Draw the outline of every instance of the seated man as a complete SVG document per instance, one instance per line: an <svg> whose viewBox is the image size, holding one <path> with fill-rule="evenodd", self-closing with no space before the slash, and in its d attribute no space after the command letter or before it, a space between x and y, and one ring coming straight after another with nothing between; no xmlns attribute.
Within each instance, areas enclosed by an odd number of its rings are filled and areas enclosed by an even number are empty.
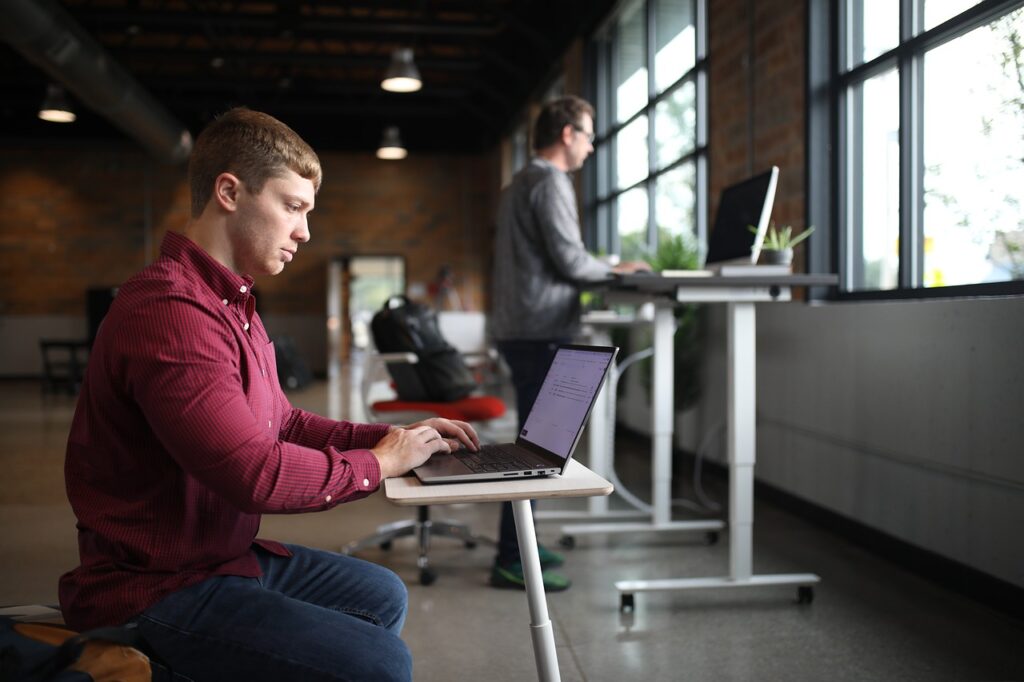
<svg viewBox="0 0 1024 682"><path fill-rule="evenodd" d="M79 630L134 621L154 655L176 672L197 680L410 680L411 655L399 636L408 607L405 586L390 570L355 558L256 538L262 513L297 513L323 510L372 494L384 478L401 475L439 451L479 445L469 424L436 418L407 427L333 421L292 407L278 385L273 346L255 310L252 276L279 274L310 235L307 222L321 179L320 162L311 148L292 130L269 115L235 108L211 123L198 138L188 167L192 216L182 233L167 233L158 259L122 286L97 335L69 436L65 470L68 496L78 520L81 565L60 578L60 603L68 623Z"/></svg>

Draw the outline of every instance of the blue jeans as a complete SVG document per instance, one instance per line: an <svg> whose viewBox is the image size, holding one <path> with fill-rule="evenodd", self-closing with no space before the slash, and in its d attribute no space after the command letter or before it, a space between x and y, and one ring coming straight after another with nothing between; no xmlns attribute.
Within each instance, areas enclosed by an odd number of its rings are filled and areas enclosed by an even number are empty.
<svg viewBox="0 0 1024 682"><path fill-rule="evenodd" d="M390 570L362 560L324 551L289 545L294 557L279 557L256 547L263 577L216 576L167 596L134 619L152 654L175 672L198 682L233 680L324 682L346 680L412 680L411 654L399 636L407 611L407 591L401 580Z"/></svg>
<svg viewBox="0 0 1024 682"><path fill-rule="evenodd" d="M527 415L537 397L549 366L559 344L569 343L570 339L552 339L548 340L523 340L501 341L497 343L498 349L511 371L513 385L515 389L519 432L523 428ZM512 505L509 501L502 504L499 528L498 549L496 563L502 567L520 561L520 555Z"/></svg>

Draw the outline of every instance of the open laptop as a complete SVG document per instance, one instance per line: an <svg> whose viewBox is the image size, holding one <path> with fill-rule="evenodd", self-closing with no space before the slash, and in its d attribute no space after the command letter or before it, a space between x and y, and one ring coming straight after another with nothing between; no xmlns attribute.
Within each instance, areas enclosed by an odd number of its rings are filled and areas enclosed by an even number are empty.
<svg viewBox="0 0 1024 682"><path fill-rule="evenodd" d="M756 265L770 221L779 174L779 167L772 166L769 170L724 189L721 194L713 229L710 234L703 269L662 271L662 276L686 277L691 276L708 276L716 274L736 274L747 266ZM756 232L750 230L751 226L756 227Z"/></svg>
<svg viewBox="0 0 1024 682"><path fill-rule="evenodd" d="M563 473L568 464L618 349L614 347L575 345L560 345L556 351L534 404L515 443L481 446L478 453L463 449L452 453L436 453L424 464L412 470L424 484L491 480L544 476Z"/></svg>
<svg viewBox="0 0 1024 682"><path fill-rule="evenodd" d="M772 166L769 170L744 181L725 188L721 194L713 230L710 234L705 264L709 268L721 264L756 264L762 247L772 211L779 173L778 167ZM756 227L756 232L751 231L750 226Z"/></svg>

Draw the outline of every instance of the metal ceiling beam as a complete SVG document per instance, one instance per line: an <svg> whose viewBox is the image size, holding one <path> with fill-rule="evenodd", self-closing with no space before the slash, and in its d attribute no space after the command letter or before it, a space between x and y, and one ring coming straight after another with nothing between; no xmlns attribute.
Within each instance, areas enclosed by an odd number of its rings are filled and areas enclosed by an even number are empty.
<svg viewBox="0 0 1024 682"><path fill-rule="evenodd" d="M215 58L243 60L247 63L341 67L378 68L382 74L390 62L390 55L342 55L330 53L317 53L290 51L274 52L258 52L229 48L225 50L206 48L199 50L191 50L183 46L172 49L155 48L127 45L123 47L110 47L110 53L122 56L135 62L142 60L152 60L164 63L180 63L184 61L200 61L206 66ZM421 71L432 71L472 72L481 69L480 61L473 58L465 60L417 57L416 62Z"/></svg>
<svg viewBox="0 0 1024 682"><path fill-rule="evenodd" d="M114 27L136 27L146 33L152 28L174 30L180 32L194 30L202 24L235 32L257 31L269 35L279 35L283 28L306 36L341 35L384 36L408 35L428 37L433 39L456 38L492 38L503 30L498 23L463 23L419 21L370 20L336 17L313 17L302 15L284 20L279 15L242 13L237 10L230 12L160 11L141 10L136 11L89 9L81 15L82 22L98 29Z"/></svg>
<svg viewBox="0 0 1024 682"><path fill-rule="evenodd" d="M0 5L0 35L27 59L75 94L82 102L108 119L159 157L174 161L187 160L192 144L191 134L179 123L87 34L62 7L52 0L4 0Z"/></svg>

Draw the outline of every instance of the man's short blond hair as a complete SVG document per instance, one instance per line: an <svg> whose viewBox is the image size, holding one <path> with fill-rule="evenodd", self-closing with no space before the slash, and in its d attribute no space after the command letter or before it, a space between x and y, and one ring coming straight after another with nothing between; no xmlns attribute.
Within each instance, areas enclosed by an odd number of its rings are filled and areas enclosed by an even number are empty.
<svg viewBox="0 0 1024 682"><path fill-rule="evenodd" d="M285 170L290 170L313 182L315 190L319 189L322 177L320 161L310 146L288 126L270 115L238 106L226 112L207 125L197 139L188 164L192 217L196 218L202 213L213 194L215 180L221 173L228 172L237 176L252 193L259 193L268 179L283 175Z"/></svg>

